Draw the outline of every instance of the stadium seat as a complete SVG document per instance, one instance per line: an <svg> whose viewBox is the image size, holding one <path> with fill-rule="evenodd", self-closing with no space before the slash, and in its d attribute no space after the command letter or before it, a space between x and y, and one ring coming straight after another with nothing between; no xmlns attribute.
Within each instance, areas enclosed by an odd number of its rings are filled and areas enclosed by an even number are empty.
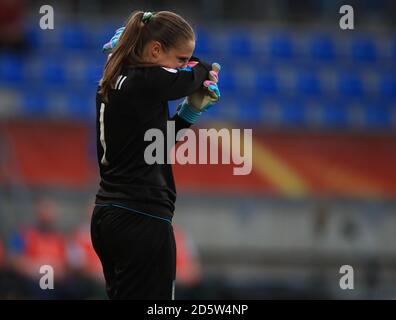
<svg viewBox="0 0 396 320"><path fill-rule="evenodd" d="M346 97L362 97L364 92L362 80L357 72L347 72L341 71L338 75L338 81L337 85L339 94L340 94Z"/></svg>
<svg viewBox="0 0 396 320"><path fill-rule="evenodd" d="M39 117L37 118L47 117L49 114L49 107L48 98L45 92L40 90L28 90L22 92L22 111L24 116L33 117Z"/></svg>
<svg viewBox="0 0 396 320"><path fill-rule="evenodd" d="M68 50L79 49L85 49L89 48L90 42L89 34L86 31L82 26L78 24L71 23L63 26L60 32L61 43L64 49Z"/></svg>
<svg viewBox="0 0 396 320"><path fill-rule="evenodd" d="M325 127L332 128L344 128L348 127L349 123L349 110L345 104L341 101L323 101L321 105L322 107L322 121Z"/></svg>
<svg viewBox="0 0 396 320"><path fill-rule="evenodd" d="M91 86L96 86L101 78L102 76L104 64L105 61L97 60L96 62L95 60L91 62L87 62L85 66L84 67L83 77L84 85Z"/></svg>
<svg viewBox="0 0 396 320"><path fill-rule="evenodd" d="M283 126L304 126L309 119L305 114L304 101L308 99L318 101L322 112L324 125L332 127L346 127L350 126L348 109L344 106L357 102L362 105L361 109L369 127L388 125L386 118L389 114L386 105L396 100L396 78L393 71L396 60L396 39L390 42L387 64L377 64L380 54L374 37L362 34L357 35L350 33L348 50L350 59L339 59L337 46L340 41L330 33L313 31L307 40L308 59L295 59L298 53L292 31L276 30L268 33L268 41L261 43L253 43L253 34L249 29L234 28L215 30L212 34L208 28L195 28L197 38L195 55L208 62L217 61L223 64L219 84L222 94L220 105L207 112L206 119L222 118L226 115L228 120L261 121L276 121L280 115ZM60 95L65 106L57 109L67 108L69 116L83 118L90 116L94 106L94 95L97 84L102 74L105 57L100 50L103 44L108 41L120 25L108 23L88 28L81 24L68 23L61 25L52 33L44 33L36 26L27 28L27 40L34 52L34 56L22 56L4 53L0 53L0 84L13 87L20 94L23 107L27 115L48 115L49 98L45 96L63 89ZM327 83L331 85L333 80L330 74L317 72L330 65L336 70L336 102L327 100L333 97L325 91ZM364 79L361 74L363 68L367 68L369 63L370 74L378 74L378 79L372 91L366 92ZM269 97L273 104L268 104L270 113L272 105L276 105L276 116L264 119L266 107L257 103ZM369 98L382 99L384 103L367 104ZM224 110L227 101L233 101L231 111ZM290 75L295 75L291 101L289 94L293 79ZM33 84L37 86L37 90L32 89ZM267 51L269 56L261 55ZM370 82L372 77L366 77ZM288 90L282 90L287 86ZM88 98L86 92L90 92Z"/></svg>
<svg viewBox="0 0 396 320"><path fill-rule="evenodd" d="M95 113L95 93L94 91L88 95L86 92L72 92L68 94L67 101L67 115L72 118L85 119L92 118Z"/></svg>
<svg viewBox="0 0 396 320"><path fill-rule="evenodd" d="M61 86L66 84L66 71L62 59L59 59L58 61L50 59L50 60L43 59L41 62L41 76L44 83L49 86L57 85Z"/></svg>
<svg viewBox="0 0 396 320"><path fill-rule="evenodd" d="M249 122L254 123L260 122L262 117L260 109L260 101L255 98L251 98L249 99L239 99L238 103L239 113L239 119L245 122Z"/></svg>
<svg viewBox="0 0 396 320"><path fill-rule="evenodd" d="M196 33L196 44L194 52L194 56L195 55L199 57L206 55L210 53L210 41L209 36L206 30L201 28L199 28L195 31Z"/></svg>
<svg viewBox="0 0 396 320"><path fill-rule="evenodd" d="M335 45L333 39L327 34L319 34L314 36L310 39L309 46L310 54L312 58L325 61L334 61L335 59Z"/></svg>
<svg viewBox="0 0 396 320"><path fill-rule="evenodd" d="M351 56L353 60L363 62L374 62L376 61L378 56L377 49L375 43L372 38L364 37L357 37L352 39L351 48Z"/></svg>
<svg viewBox="0 0 396 320"><path fill-rule="evenodd" d="M306 117L304 105L303 103L297 100L289 100L285 101L281 101L281 124L284 126L289 127L303 127L306 123Z"/></svg>
<svg viewBox="0 0 396 320"><path fill-rule="evenodd" d="M219 103L209 110L207 113L212 112L213 109L216 109L216 115L220 121L234 121L239 118L239 111L240 109L238 103L239 99L237 99L237 97L229 95L223 96L225 95L223 95ZM206 113L205 116L206 118Z"/></svg>
<svg viewBox="0 0 396 320"><path fill-rule="evenodd" d="M42 29L40 29L37 23L31 22L27 25L29 25L28 29L25 32L26 40L28 45L30 49L36 50L40 49L43 45L43 40L42 38L44 34Z"/></svg>
<svg viewBox="0 0 396 320"><path fill-rule="evenodd" d="M278 125L281 120L281 108L280 104L278 100L268 99L263 98L265 99L261 99L261 104L259 104L260 121L263 125L267 126L271 126Z"/></svg>
<svg viewBox="0 0 396 320"><path fill-rule="evenodd" d="M15 85L21 85L25 78L25 61L22 56L17 55L9 53L9 54L3 52L0 56L0 83L3 83Z"/></svg>
<svg viewBox="0 0 396 320"><path fill-rule="evenodd" d="M285 34L278 34L280 35L275 35L270 37L269 41L270 57L276 59L289 59L293 58L294 54L293 42L289 35Z"/></svg>
<svg viewBox="0 0 396 320"><path fill-rule="evenodd" d="M219 87L221 92L224 93L235 92L235 90L237 90L236 76L233 71L229 69L231 68L225 68L225 66L221 72L220 70L220 76Z"/></svg>
<svg viewBox="0 0 396 320"><path fill-rule="evenodd" d="M258 72L256 76L256 87L259 92L263 95L273 95L278 93L279 89L278 79L276 74L275 71L271 70L261 70L263 71L258 70Z"/></svg>
<svg viewBox="0 0 396 320"><path fill-rule="evenodd" d="M252 45L250 37L248 31L237 31L235 32L231 32L229 33L228 44L229 53L236 58L244 59L248 59L251 56L252 52Z"/></svg>
<svg viewBox="0 0 396 320"><path fill-rule="evenodd" d="M296 84L297 94L309 95L316 96L320 95L321 91L320 79L319 78L318 74L314 72L306 70L302 70L297 73L296 80Z"/></svg>
<svg viewBox="0 0 396 320"><path fill-rule="evenodd" d="M378 84L379 88L378 89L378 93L383 97L385 97L395 99L396 97L396 75L393 73L384 73L380 75Z"/></svg>
<svg viewBox="0 0 396 320"><path fill-rule="evenodd" d="M373 103L367 104L363 106L363 111L365 122L365 127L370 128L376 128L385 129L391 127L391 119L390 108L382 102L378 103Z"/></svg>

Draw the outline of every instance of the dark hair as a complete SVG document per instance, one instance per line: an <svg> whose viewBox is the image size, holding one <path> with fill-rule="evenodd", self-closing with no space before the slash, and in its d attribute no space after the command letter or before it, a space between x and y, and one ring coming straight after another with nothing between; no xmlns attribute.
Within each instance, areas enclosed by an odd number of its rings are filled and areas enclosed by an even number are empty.
<svg viewBox="0 0 396 320"><path fill-rule="evenodd" d="M151 65L144 61L142 56L145 45L152 40L157 41L162 45L165 50L176 47L183 41L195 40L195 36L192 27L180 16L172 12L166 11L161 11L153 14L149 20L142 21L144 13L143 11L136 11L132 13L118 42L107 62L104 69L103 76L100 82L100 93L105 101L108 101L108 94L111 88L114 87L116 80L124 66L134 66Z"/></svg>

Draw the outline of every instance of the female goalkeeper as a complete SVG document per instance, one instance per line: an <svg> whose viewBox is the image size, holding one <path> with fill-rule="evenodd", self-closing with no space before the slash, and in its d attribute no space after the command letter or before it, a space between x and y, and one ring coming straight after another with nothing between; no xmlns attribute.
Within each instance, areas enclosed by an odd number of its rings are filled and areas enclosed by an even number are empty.
<svg viewBox="0 0 396 320"><path fill-rule="evenodd" d="M192 27L179 15L166 11L154 13L138 11L132 14L125 27L119 30L108 46L104 47L105 51L111 51L96 96L97 153L101 179L91 223L92 243L102 263L106 284L106 290L110 299L171 299L174 295L176 252L173 230L171 225L176 195L171 164L147 164L144 158L145 148L151 143L143 138L146 131L154 128L162 131L167 142L167 121L175 121L176 132L192 125L204 111L219 99L217 80L218 64L210 65L191 57L196 43ZM173 118L169 118L168 101L186 97ZM162 150L167 150L166 144Z"/></svg>

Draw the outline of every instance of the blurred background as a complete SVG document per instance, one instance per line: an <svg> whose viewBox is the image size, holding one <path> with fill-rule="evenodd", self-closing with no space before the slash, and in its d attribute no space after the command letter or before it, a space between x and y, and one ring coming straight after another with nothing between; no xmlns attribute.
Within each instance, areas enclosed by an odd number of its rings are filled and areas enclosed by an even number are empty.
<svg viewBox="0 0 396 320"><path fill-rule="evenodd" d="M223 67L220 74L221 102L204 115L198 125L204 127L253 128L253 170L249 176L233 176L232 165L174 165L178 194L174 223L178 248L176 297L191 299L306 299L396 299L396 75L396 2L392 0L335 1L331 0L283 0L109 1L100 0L46 1L0 0L0 299L106 299L100 265L90 243L89 223L98 184L95 136L95 92L105 61L101 48L134 10L173 10L192 23L197 35L195 55L209 62L219 62ZM53 265L55 274L55 290L41 290L38 284L39 267L44 264ZM40 7L45 4L53 5L55 17L54 30L40 30ZM344 3L354 7L354 30L341 30L339 9ZM340 268L345 264L354 268L354 290L340 290Z"/></svg>

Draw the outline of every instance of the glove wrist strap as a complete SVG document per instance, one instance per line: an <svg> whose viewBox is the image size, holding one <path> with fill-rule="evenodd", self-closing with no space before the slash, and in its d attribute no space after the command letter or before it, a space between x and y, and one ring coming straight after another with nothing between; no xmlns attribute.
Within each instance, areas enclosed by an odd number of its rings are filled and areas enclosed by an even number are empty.
<svg viewBox="0 0 396 320"><path fill-rule="evenodd" d="M198 119L201 115L202 113L191 106L185 101L183 101L177 113L179 117L192 124L194 124Z"/></svg>

